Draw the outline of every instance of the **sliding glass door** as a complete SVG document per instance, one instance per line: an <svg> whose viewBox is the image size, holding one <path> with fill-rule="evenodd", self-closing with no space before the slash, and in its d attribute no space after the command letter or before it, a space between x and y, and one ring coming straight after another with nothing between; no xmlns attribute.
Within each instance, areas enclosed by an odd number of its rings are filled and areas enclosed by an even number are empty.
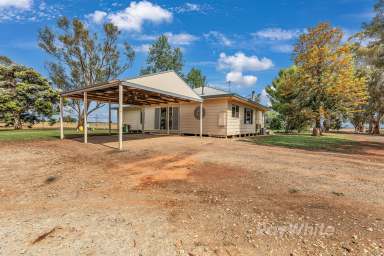
<svg viewBox="0 0 384 256"><path fill-rule="evenodd" d="M166 107L161 107L163 108L156 108L155 111L155 125L154 125L156 130L165 130L169 127L170 130L179 130L179 107L169 107L168 112ZM167 111L168 113L168 118L167 117ZM167 119L168 120L168 124L167 121Z"/></svg>

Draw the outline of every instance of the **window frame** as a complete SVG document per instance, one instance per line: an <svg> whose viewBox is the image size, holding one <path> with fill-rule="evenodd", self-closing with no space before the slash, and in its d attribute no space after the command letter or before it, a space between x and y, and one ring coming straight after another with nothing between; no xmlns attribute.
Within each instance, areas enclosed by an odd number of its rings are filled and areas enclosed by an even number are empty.
<svg viewBox="0 0 384 256"><path fill-rule="evenodd" d="M235 104L232 104L231 109L232 114L232 118L239 118L240 116L240 106Z"/></svg>
<svg viewBox="0 0 384 256"><path fill-rule="evenodd" d="M244 108L244 124L249 125L253 125L254 120L253 115L254 110L249 108Z"/></svg>

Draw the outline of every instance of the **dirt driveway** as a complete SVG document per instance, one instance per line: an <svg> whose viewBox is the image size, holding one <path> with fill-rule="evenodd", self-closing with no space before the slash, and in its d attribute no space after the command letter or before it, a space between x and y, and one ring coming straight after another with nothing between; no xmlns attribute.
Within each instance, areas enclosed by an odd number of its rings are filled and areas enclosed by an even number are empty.
<svg viewBox="0 0 384 256"><path fill-rule="evenodd" d="M257 145L241 141L205 138L201 141L194 137L162 137L125 141L126 152L119 152L112 148L107 138L92 138L91 141L105 144L83 144L76 140L0 143L0 255L210 255L384 255L384 145L384 138L376 138L374 148L370 137L355 137L361 144L361 149L347 154L327 152L318 152Z"/></svg>

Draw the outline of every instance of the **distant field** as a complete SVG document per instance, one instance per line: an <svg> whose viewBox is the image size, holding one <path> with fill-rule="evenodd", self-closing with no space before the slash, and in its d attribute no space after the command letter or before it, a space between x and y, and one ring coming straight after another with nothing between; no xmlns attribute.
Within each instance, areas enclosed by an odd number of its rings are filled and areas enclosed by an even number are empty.
<svg viewBox="0 0 384 256"><path fill-rule="evenodd" d="M41 123L34 124L32 128L29 129L59 129L60 125L59 121L53 124L49 124L48 122L39 122ZM108 122L88 122L88 126L91 128L100 129L108 129ZM76 129L78 123L74 122L64 122L64 127L70 129ZM12 127L6 127L5 123L0 122L0 132L2 129L9 130L7 129L12 129ZM112 129L117 129L117 123L112 123L111 125ZM27 129L27 125L25 124L24 124L23 128Z"/></svg>
<svg viewBox="0 0 384 256"><path fill-rule="evenodd" d="M22 130L0 130L0 141L9 141L30 140L34 140L38 139L43 140L52 139L56 139L60 137L60 131L57 129L24 129ZM65 129L64 134L68 137L72 137L83 136L83 132L79 132L74 129ZM108 134L108 130L104 129L95 129L97 130L87 132L90 136L94 135L104 135Z"/></svg>

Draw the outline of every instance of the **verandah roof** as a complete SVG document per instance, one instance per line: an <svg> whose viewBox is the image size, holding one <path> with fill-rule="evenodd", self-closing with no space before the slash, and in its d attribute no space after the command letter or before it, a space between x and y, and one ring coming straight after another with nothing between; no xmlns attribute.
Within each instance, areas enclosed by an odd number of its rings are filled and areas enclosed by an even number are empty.
<svg viewBox="0 0 384 256"><path fill-rule="evenodd" d="M202 98L195 93L177 74L172 71L165 72L129 79L124 81L120 80L116 80L106 83L64 92L60 96L65 97L79 99L83 99L84 95L84 92L87 92L87 99L102 102L118 103L119 97L118 85L122 85L123 89L123 104L138 105L146 105L170 103L191 102L191 101L202 102Z"/></svg>

